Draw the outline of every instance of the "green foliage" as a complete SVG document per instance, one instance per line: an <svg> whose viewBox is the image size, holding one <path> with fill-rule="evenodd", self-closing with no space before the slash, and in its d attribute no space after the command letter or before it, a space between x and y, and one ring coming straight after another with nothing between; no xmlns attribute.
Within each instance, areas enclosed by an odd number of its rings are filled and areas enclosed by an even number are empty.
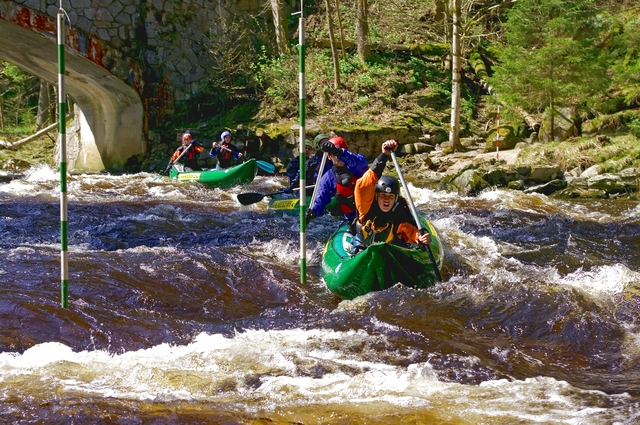
<svg viewBox="0 0 640 425"><path fill-rule="evenodd" d="M258 111L259 105L257 102L246 102L235 105L228 110L222 113L218 121L221 126L231 128L241 123L250 123Z"/></svg>
<svg viewBox="0 0 640 425"><path fill-rule="evenodd" d="M640 125L640 117L636 111L626 110L611 114L599 116L591 120L589 123L590 132L595 133L611 133L630 132L636 136L640 136L638 129Z"/></svg>
<svg viewBox="0 0 640 425"><path fill-rule="evenodd" d="M519 0L508 14L508 20L505 24L507 45L504 50L490 82L507 102L538 113L550 105L578 106L591 96L599 94L606 88L610 81L607 75L608 53L599 48L596 41L602 32L607 30L608 20L604 15L595 13L596 8L592 0Z"/></svg>
<svg viewBox="0 0 640 425"><path fill-rule="evenodd" d="M640 138L640 117L635 117L628 123L628 127L630 131L635 137Z"/></svg>
<svg viewBox="0 0 640 425"><path fill-rule="evenodd" d="M3 125L19 127L25 126L33 128L37 106L39 91L39 80L32 75L11 64L4 62L0 62L0 94L4 116L2 117Z"/></svg>
<svg viewBox="0 0 640 425"><path fill-rule="evenodd" d="M627 105L640 105L640 16L633 16L625 21L617 21L617 32L612 39L611 47L612 55L615 59L612 69L613 71L613 79L617 85L622 86L625 93L624 100Z"/></svg>
<svg viewBox="0 0 640 425"><path fill-rule="evenodd" d="M299 78L299 68L296 55L285 55L274 57L270 57L264 47L258 58L251 66L252 74L258 88L261 92L263 107L268 110L277 111L277 116L293 114L297 109L297 105L295 99L299 98L296 81L297 82Z"/></svg>
<svg viewBox="0 0 640 425"><path fill-rule="evenodd" d="M14 149L0 149L0 165L5 164L6 161L16 158L27 161L32 164L46 164L52 166L56 165L52 153L54 149L55 141L46 135L44 135L39 138L24 144ZM11 142L15 142L32 133L33 128L33 124L24 124L17 126L7 126L4 130L0 130L0 140Z"/></svg>

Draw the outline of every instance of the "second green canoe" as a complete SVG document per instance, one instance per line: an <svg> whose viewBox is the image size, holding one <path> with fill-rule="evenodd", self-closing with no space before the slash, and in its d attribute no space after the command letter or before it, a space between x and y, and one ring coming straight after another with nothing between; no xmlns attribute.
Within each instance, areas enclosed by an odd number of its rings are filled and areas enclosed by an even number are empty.
<svg viewBox="0 0 640 425"><path fill-rule="evenodd" d="M226 188L238 185L247 184L253 181L257 173L258 167L255 159L250 159L243 163L226 169L214 170L216 169L197 171L179 171L174 164L170 172L170 177L182 181L195 181L211 187L220 188Z"/></svg>

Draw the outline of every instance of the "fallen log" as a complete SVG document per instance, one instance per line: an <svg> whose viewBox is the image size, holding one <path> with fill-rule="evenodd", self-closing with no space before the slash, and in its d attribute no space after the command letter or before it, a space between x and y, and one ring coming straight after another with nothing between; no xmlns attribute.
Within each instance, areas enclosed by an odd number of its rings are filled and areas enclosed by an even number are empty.
<svg viewBox="0 0 640 425"><path fill-rule="evenodd" d="M531 130L535 132L538 132L541 124L540 121L520 107L514 107L514 108L522 117Z"/></svg>
<svg viewBox="0 0 640 425"><path fill-rule="evenodd" d="M57 120L56 122L41 130L27 137L12 143L4 141L0 141L0 148L8 149L12 149L29 142L50 131L54 129L59 123Z"/></svg>
<svg viewBox="0 0 640 425"><path fill-rule="evenodd" d="M391 44L371 43L370 48L372 51L383 52L407 53L441 57L450 53L450 46L447 44L432 44L428 43L422 44ZM330 40L325 38L314 39L312 46L318 48L330 48L331 46ZM344 48L348 50L354 50L358 47L354 41L344 40Z"/></svg>

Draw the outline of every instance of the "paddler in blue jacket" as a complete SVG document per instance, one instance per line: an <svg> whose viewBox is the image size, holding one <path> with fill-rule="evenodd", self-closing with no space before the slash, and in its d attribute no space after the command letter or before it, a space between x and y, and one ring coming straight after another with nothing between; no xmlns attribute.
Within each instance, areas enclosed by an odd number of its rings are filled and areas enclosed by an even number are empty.
<svg viewBox="0 0 640 425"><path fill-rule="evenodd" d="M333 166L330 172L323 173L318 183L317 195L314 204L310 206L306 214L307 222L318 216L323 216L325 208L335 195L340 209L347 220L354 220L356 216L355 200L353 195L357 179L361 177L368 169L368 164L365 156L348 151L347 145L342 137L336 136L326 141L322 141L319 146L321 151L328 153L328 159L332 160Z"/></svg>
<svg viewBox="0 0 640 425"><path fill-rule="evenodd" d="M217 157L218 162L216 166L216 170L228 168L233 165L234 159L239 161L243 159L243 155L235 145L231 144L231 134L228 130L221 133L221 143L213 142L209 155L211 157Z"/></svg>
<svg viewBox="0 0 640 425"><path fill-rule="evenodd" d="M306 185L315 185L317 177L317 173L321 158L314 154L315 147L312 141L306 139L305 144L305 157L307 158L305 162L306 177ZM289 162L285 171L290 180L290 184L288 188L284 190L284 193L291 193L294 189L299 187L300 183L300 155L298 155ZM312 194L313 189L307 189L307 192L311 191Z"/></svg>
<svg viewBox="0 0 640 425"><path fill-rule="evenodd" d="M399 245L416 244L430 244L431 238L429 233L420 234L405 199L399 195L400 189L400 183L396 177L382 175L386 164L392 152L397 149L398 143L394 140L388 140L382 144L382 152L374 161L372 165L357 182L354 193L358 214L358 221L357 230L359 234L356 240L364 241L363 246L356 246L356 250L361 249L375 242L387 242Z"/></svg>

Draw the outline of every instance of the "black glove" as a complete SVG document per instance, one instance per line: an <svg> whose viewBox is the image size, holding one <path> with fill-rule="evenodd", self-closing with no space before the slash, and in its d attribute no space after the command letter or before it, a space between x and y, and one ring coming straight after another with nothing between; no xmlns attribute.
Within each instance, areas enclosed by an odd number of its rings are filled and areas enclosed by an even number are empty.
<svg viewBox="0 0 640 425"><path fill-rule="evenodd" d="M317 217L316 213L313 209L309 208L311 209L307 209L306 214L306 222L308 223L313 219Z"/></svg>
<svg viewBox="0 0 640 425"><path fill-rule="evenodd" d="M298 177L296 177L291 183L288 189L288 192L286 193L290 193L293 189L298 187L300 183L300 181Z"/></svg>
<svg viewBox="0 0 640 425"><path fill-rule="evenodd" d="M324 152L328 153L337 157L341 157L343 150L337 147L332 143L328 141L322 141L320 145L320 149Z"/></svg>

